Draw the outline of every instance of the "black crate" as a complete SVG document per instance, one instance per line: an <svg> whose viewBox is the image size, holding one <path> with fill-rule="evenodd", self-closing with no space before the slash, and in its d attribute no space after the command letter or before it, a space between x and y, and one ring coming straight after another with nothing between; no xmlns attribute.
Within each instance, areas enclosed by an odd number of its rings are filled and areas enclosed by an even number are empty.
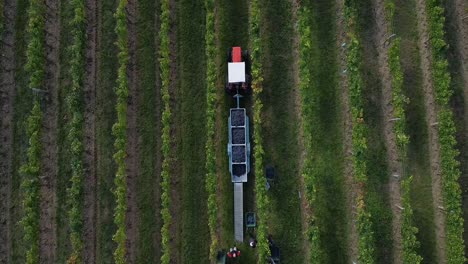
<svg viewBox="0 0 468 264"><path fill-rule="evenodd" d="M246 162L246 159L245 146L232 146L232 162L238 163L242 162Z"/></svg>
<svg viewBox="0 0 468 264"><path fill-rule="evenodd" d="M232 144L245 144L245 128L232 128Z"/></svg>
<svg viewBox="0 0 468 264"><path fill-rule="evenodd" d="M245 124L245 113L243 109L234 109L236 110L231 110L231 125L234 126L244 126Z"/></svg>
<svg viewBox="0 0 468 264"><path fill-rule="evenodd" d="M245 174L246 172L246 165L244 164L233 164L232 167L233 175L237 176L241 176Z"/></svg>

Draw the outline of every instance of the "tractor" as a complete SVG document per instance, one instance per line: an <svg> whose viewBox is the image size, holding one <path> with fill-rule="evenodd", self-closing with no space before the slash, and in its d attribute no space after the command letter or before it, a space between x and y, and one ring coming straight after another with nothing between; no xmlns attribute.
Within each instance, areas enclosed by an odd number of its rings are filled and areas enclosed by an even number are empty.
<svg viewBox="0 0 468 264"><path fill-rule="evenodd" d="M245 95L251 93L251 86L250 63L250 59L248 51L242 51L241 47L233 47L229 49L227 58L228 64L228 70L226 84L225 88L227 93L232 96Z"/></svg>

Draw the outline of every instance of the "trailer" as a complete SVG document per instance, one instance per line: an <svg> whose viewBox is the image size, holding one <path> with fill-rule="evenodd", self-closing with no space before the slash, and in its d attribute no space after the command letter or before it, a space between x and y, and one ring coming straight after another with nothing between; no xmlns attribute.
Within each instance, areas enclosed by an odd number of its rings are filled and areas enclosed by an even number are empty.
<svg viewBox="0 0 468 264"><path fill-rule="evenodd" d="M249 128L249 120L245 108L240 108L240 98L249 93L250 87L250 65L247 52L242 52L241 47L233 47L228 53L228 75L225 89L227 93L233 96L236 100L237 107L230 109L230 114L228 120L228 135L229 140L227 146L227 151L229 159L229 169L232 183L234 184L234 226L235 240L242 243L244 239L244 223L243 219L244 215L243 208L243 183L247 182L248 178L247 176L250 171L250 151Z"/></svg>

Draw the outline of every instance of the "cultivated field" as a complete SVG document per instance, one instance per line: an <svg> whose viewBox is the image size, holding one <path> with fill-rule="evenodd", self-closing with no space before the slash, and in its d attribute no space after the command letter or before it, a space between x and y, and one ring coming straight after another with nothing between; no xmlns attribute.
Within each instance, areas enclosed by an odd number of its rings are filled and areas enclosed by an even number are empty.
<svg viewBox="0 0 468 264"><path fill-rule="evenodd" d="M468 1L460 0L77 0L0 0L0 263L216 263L217 252L237 245L242 255L234 263L266 263L270 252L267 237L271 236L281 251L281 263L466 263L468 236ZM229 110L237 102L225 92L228 49L236 45L250 51L252 92L240 100L250 119L251 171L244 186L244 212L256 212L257 228L245 232L244 243L234 242L234 199L227 151ZM265 169L268 165L275 168L275 180L267 191ZM256 249L247 245L252 235L259 241Z"/></svg>

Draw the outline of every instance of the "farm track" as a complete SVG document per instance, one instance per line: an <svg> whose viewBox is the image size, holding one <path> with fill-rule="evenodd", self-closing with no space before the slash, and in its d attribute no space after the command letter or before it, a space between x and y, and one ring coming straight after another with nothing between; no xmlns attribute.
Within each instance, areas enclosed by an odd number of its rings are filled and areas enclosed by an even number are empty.
<svg viewBox="0 0 468 264"><path fill-rule="evenodd" d="M421 59L421 66L423 73L423 84L425 95L426 114L429 136L429 142L432 185L432 195L435 220L436 246L438 261L438 263L446 263L445 246L445 217L444 212L438 208L443 205L442 184L440 162L440 145L438 141L437 112L437 106L435 101L434 86L431 73L432 57L429 41L426 7L425 1L421 0L417 0L417 12L419 36L419 47Z"/></svg>
<svg viewBox="0 0 468 264"><path fill-rule="evenodd" d="M388 181L390 204L392 215L393 257L393 263L402 263L402 242L401 231L402 211L398 208L401 204L400 177L404 177L403 172L402 157L399 157L396 141L396 137L394 127L394 122L389 121L395 117L394 113L392 97L392 76L388 65L389 57L389 53L387 39L393 32L388 32L389 27L386 14L384 0L373 0L375 22L377 31L374 35L374 44L377 48L378 54L378 65L381 81L382 79L382 96L381 103L383 115L383 130L387 154L387 163L389 167Z"/></svg>
<svg viewBox="0 0 468 264"><path fill-rule="evenodd" d="M41 195L40 210L41 214L40 225L40 261L46 263L54 263L56 259L57 235L57 226L56 211L57 207L56 192L58 173L58 166L57 162L58 154L57 135L58 124L57 119L59 79L60 65L59 59L60 37L60 16L59 18L60 3L56 1L45 0L46 10L45 30L46 42L46 77L45 86L48 93L46 98L45 107L43 129L43 142L44 150L42 160L42 175L40 179L41 190Z"/></svg>
<svg viewBox="0 0 468 264"><path fill-rule="evenodd" d="M298 136L299 156L298 154L299 182L300 201L301 209L301 222L303 233L303 246L302 251L304 255L304 262L310 261L311 251L316 249L311 249L310 240L307 233L312 216L312 212L310 204L307 200L306 193L305 180L302 173L305 159L307 154L304 145L304 131L303 127L304 120L302 120L302 106L301 97L299 89L300 86L299 51L300 38L297 26L295 27L293 41L293 64L292 69L294 82L293 83L293 93L295 108L296 118L298 121ZM298 20L298 14L300 6L300 2L297 0L291 0L292 12L292 20L295 24Z"/></svg>
<svg viewBox="0 0 468 264"><path fill-rule="evenodd" d="M96 263L96 246L97 202L98 201L97 190L97 176L96 161L97 157L96 142L96 102L97 68L97 30L97 4L95 0L86 0L86 15L87 19L86 32L87 38L85 58L86 68L83 88L84 92L84 165L85 169L84 190L84 211L83 232L84 250L83 259L84 263Z"/></svg>
<svg viewBox="0 0 468 264"><path fill-rule="evenodd" d="M15 73L16 61L14 49L15 47L15 32L16 0L6 0L3 4L4 31L1 34L1 43L0 50L2 55L0 59L0 118L0 213L0 250L0 263L11 263L12 227L16 224L12 222L10 211L12 204L12 174L13 166L12 162L13 154L13 141L14 99L16 95L15 83Z"/></svg>
<svg viewBox="0 0 468 264"><path fill-rule="evenodd" d="M344 16L344 0L337 0L337 47L339 50L339 63L340 81L342 104L342 114L344 130L343 136L345 163L345 185L348 186L346 193L346 201L348 220L348 238L347 253L350 260L356 262L358 259L358 235L356 223L357 223L357 209L356 205L357 195L360 190L353 177L352 148L352 123L351 110L349 102L350 95L349 90L349 79L347 74L343 74L347 68L347 53L346 46L342 46L350 41L346 31L346 24Z"/></svg>
<svg viewBox="0 0 468 264"><path fill-rule="evenodd" d="M128 138L126 163L127 201L127 207L125 224L126 226L126 260L130 263L136 263L139 219L137 200L138 189L137 188L137 182L140 175L140 167L141 165L139 153L139 135L137 122L138 114L138 107L141 102L140 95L140 89L137 82L138 78L137 61L137 20L138 16L137 7L137 0L129 0L126 8L129 47L129 61L127 69L129 95L128 99L127 118L127 138Z"/></svg>

